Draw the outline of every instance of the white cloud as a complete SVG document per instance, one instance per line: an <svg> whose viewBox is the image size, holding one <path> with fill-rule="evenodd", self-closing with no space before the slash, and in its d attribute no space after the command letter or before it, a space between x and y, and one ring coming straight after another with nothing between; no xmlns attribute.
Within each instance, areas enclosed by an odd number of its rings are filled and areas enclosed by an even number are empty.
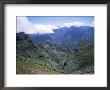
<svg viewBox="0 0 110 90"><path fill-rule="evenodd" d="M86 24L84 22L75 21L75 22L66 23L63 25L67 27L74 26L84 26Z"/></svg>
<svg viewBox="0 0 110 90"><path fill-rule="evenodd" d="M57 26L52 25L38 24L34 24L30 22L29 21L27 18L28 17L17 17L17 32L24 32L28 34L33 34L37 33L42 34L50 33L54 33L53 30L54 29L60 28ZM94 23L86 24L88 23L77 21L75 21L73 22L64 23L64 25L59 27L64 27L64 26L68 27L73 26L94 26Z"/></svg>
<svg viewBox="0 0 110 90"><path fill-rule="evenodd" d="M95 27L94 26L94 22L92 22L92 23L87 26Z"/></svg>
<svg viewBox="0 0 110 90"><path fill-rule="evenodd" d="M84 22L76 21L72 22L66 23L63 25L67 27L74 26L94 26L93 23L89 24Z"/></svg>
<svg viewBox="0 0 110 90"><path fill-rule="evenodd" d="M34 24L30 22L29 21L27 18L28 17L17 17L17 32L24 32L28 34L38 33L41 34L49 33L53 33L53 29L59 28L58 27L51 25L38 24Z"/></svg>

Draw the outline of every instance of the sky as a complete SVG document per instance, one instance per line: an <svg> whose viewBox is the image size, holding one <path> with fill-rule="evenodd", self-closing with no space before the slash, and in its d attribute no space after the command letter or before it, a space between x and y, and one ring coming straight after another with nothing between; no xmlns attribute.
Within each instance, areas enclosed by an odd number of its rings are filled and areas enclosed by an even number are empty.
<svg viewBox="0 0 110 90"><path fill-rule="evenodd" d="M17 16L16 23L17 21L17 32L24 32L28 34L33 34L37 33L42 34L50 33L54 33L53 30L54 29L56 29L60 27L64 27L67 26L65 27L76 26L94 26L94 16Z"/></svg>

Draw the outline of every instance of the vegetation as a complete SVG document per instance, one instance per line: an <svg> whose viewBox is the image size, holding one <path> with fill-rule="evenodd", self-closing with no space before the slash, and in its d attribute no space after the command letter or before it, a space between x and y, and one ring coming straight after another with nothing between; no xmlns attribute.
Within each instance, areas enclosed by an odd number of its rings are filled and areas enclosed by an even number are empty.
<svg viewBox="0 0 110 90"><path fill-rule="evenodd" d="M77 41L73 45L74 48L71 48L71 50L69 50L63 46L59 45L58 43L56 44L51 43L47 42L33 41L30 37L30 36L22 32L16 34L16 73L19 74L93 74L94 72L94 44L89 42L86 40L85 39Z"/></svg>

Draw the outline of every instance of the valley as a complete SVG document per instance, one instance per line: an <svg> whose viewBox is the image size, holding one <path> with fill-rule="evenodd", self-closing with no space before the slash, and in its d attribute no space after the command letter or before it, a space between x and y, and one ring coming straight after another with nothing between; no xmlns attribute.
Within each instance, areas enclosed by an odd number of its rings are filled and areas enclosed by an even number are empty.
<svg viewBox="0 0 110 90"><path fill-rule="evenodd" d="M54 33L46 34L26 34L23 32L16 33L16 73L19 74L94 74L94 27L84 26L80 27L76 27L73 26L69 27L63 27L58 29L54 29Z"/></svg>

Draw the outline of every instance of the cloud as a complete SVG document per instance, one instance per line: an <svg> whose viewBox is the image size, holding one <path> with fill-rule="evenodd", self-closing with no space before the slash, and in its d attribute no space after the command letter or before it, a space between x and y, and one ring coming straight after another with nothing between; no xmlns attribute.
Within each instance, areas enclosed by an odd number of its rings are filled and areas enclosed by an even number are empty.
<svg viewBox="0 0 110 90"><path fill-rule="evenodd" d="M36 34L34 33L43 34L50 33L54 33L53 29L58 29L59 28L58 26L43 24L34 24L29 21L27 17L24 17L20 16L22 17L17 17L17 32L24 32L28 34ZM88 23L77 21L73 21L75 22L70 22L64 23L64 25L59 27L66 27L65 26L67 27L74 26L94 26L94 23Z"/></svg>
<svg viewBox="0 0 110 90"><path fill-rule="evenodd" d="M88 25L89 26L94 27L94 22L93 22Z"/></svg>
<svg viewBox="0 0 110 90"><path fill-rule="evenodd" d="M89 24L85 23L86 22L75 21L73 22L66 23L63 25L67 27L74 26L94 26L93 23Z"/></svg>
<svg viewBox="0 0 110 90"><path fill-rule="evenodd" d="M28 17L17 17L17 32L24 32L28 34L32 34L36 33L43 34L49 33L53 33L53 29L59 28L58 27L51 25L38 24L34 24L30 22L29 21L27 18Z"/></svg>
<svg viewBox="0 0 110 90"><path fill-rule="evenodd" d="M74 26L84 26L86 24L84 22L75 21L75 22L66 23L63 25L67 27Z"/></svg>

